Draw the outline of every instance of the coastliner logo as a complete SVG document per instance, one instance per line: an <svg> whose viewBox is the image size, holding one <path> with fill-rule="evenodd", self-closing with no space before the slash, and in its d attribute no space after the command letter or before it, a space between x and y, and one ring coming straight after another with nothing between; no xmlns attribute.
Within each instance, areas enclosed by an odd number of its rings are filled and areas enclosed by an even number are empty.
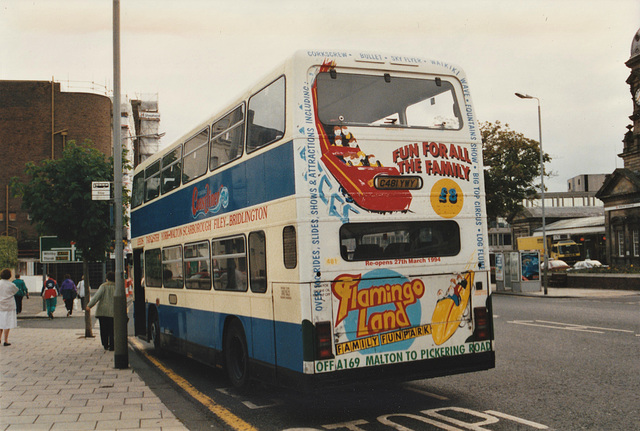
<svg viewBox="0 0 640 431"><path fill-rule="evenodd" d="M416 279L399 284L392 284L376 285L358 290L361 279L361 274L356 275L344 274L337 277L332 284L332 291L335 297L340 300L335 326L341 322L353 311L358 313L357 326L357 337L361 337L412 326L407 312L407 307L417 302L425 293L425 286L422 280ZM380 306L387 309L380 311L373 311ZM370 308L373 312L368 314Z"/></svg>
<svg viewBox="0 0 640 431"><path fill-rule="evenodd" d="M223 208L227 208L229 201L229 191L225 186L221 185L217 191L211 192L209 185L207 183L202 191L195 187L193 189L191 210L193 218L196 218L201 215L205 215L209 213L216 214Z"/></svg>

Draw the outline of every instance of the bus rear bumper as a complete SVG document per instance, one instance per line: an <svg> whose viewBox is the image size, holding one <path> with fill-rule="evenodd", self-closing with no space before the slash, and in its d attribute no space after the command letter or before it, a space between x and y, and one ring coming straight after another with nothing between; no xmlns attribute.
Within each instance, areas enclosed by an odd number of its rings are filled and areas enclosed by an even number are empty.
<svg viewBox="0 0 640 431"><path fill-rule="evenodd" d="M485 370L495 368L495 351L491 351L474 354L454 356L418 361L339 371L325 373L305 374L286 369L277 369L279 385L305 391L313 391L326 388L334 388L347 385L364 384L375 384L387 382L398 382L424 379Z"/></svg>

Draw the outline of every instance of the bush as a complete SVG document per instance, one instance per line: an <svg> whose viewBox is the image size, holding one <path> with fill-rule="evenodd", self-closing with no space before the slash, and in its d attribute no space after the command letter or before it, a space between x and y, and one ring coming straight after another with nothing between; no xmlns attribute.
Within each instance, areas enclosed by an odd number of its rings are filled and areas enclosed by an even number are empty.
<svg viewBox="0 0 640 431"><path fill-rule="evenodd" d="M18 251L17 242L16 238L7 236L0 236L0 270L6 268L13 269L17 266L18 262Z"/></svg>

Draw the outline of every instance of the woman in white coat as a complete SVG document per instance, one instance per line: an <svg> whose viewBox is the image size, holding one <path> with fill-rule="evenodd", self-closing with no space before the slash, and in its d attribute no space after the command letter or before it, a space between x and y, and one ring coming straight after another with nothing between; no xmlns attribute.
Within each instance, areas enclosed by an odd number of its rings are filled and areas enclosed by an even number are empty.
<svg viewBox="0 0 640 431"><path fill-rule="evenodd" d="M8 346L12 345L8 341L10 329L17 327L17 322L16 303L14 297L15 293L19 290L16 285L9 281L11 277L11 272L9 269L5 269L0 272L0 339L4 339L3 346Z"/></svg>

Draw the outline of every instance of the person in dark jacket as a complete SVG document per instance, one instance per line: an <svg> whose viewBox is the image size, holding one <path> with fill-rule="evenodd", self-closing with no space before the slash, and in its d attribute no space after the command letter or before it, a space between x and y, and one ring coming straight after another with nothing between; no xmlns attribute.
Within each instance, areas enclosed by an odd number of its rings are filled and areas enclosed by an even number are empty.
<svg viewBox="0 0 640 431"><path fill-rule="evenodd" d="M71 316L73 309L73 302L77 295L77 289L75 283L71 280L71 276L67 273L64 280L60 286L60 294L61 294L67 310L67 317Z"/></svg>

